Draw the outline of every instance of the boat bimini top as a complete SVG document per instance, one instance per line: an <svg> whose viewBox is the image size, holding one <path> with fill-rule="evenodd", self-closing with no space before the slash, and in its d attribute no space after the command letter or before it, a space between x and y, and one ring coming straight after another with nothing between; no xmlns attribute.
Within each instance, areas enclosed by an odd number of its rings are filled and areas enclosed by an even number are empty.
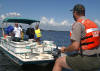
<svg viewBox="0 0 100 71"><path fill-rule="evenodd" d="M28 19L20 17L8 17L4 19L3 22L4 24L4 22L15 23L22 23L32 25L30 24L37 22L35 23L40 23L40 21L36 20Z"/></svg>

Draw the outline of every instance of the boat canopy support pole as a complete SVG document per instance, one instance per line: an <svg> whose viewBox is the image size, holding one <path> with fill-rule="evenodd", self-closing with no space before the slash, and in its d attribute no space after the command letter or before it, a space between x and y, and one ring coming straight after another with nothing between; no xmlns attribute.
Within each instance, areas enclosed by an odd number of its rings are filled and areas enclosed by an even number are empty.
<svg viewBox="0 0 100 71"><path fill-rule="evenodd" d="M2 24L2 35L4 38L4 21Z"/></svg>

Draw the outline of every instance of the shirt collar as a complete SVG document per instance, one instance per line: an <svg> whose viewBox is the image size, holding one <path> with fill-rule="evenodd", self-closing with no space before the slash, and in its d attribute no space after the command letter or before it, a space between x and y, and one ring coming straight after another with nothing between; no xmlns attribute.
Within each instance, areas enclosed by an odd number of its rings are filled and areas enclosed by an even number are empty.
<svg viewBox="0 0 100 71"><path fill-rule="evenodd" d="M77 20L82 19L86 19L86 17L84 16L82 16Z"/></svg>

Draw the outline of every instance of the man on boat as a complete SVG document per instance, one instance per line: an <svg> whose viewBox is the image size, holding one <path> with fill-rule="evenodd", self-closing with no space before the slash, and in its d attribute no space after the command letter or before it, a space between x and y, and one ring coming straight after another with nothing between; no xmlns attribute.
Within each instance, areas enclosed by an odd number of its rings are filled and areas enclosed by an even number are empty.
<svg viewBox="0 0 100 71"><path fill-rule="evenodd" d="M14 35L14 39L13 40L17 42L20 42L21 36L21 31L22 31L21 27L18 26L18 23L15 23L14 32L13 30L15 37Z"/></svg>
<svg viewBox="0 0 100 71"><path fill-rule="evenodd" d="M73 12L73 17L75 21L75 22L72 26L72 32L70 33L71 37L71 39L70 37L72 43L67 47L63 46L61 49L61 52L69 52L76 51L78 52L74 54L69 56L64 56L57 59L54 66L53 71L62 71L62 68L66 68L72 70L72 69L75 70L79 69L82 70L89 70L93 68L95 69L96 68L100 68L100 47L99 49L100 43L100 37L99 35L100 31L98 27L94 22L90 20L85 17L85 7L81 4L77 4L77 6L76 4L72 10Z"/></svg>

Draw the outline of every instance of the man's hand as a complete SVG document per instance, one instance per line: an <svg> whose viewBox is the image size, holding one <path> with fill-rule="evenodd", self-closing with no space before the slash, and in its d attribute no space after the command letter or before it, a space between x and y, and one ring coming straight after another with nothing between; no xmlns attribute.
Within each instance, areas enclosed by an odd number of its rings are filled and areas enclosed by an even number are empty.
<svg viewBox="0 0 100 71"><path fill-rule="evenodd" d="M66 47L64 47L64 46L60 49L63 54L65 51Z"/></svg>

